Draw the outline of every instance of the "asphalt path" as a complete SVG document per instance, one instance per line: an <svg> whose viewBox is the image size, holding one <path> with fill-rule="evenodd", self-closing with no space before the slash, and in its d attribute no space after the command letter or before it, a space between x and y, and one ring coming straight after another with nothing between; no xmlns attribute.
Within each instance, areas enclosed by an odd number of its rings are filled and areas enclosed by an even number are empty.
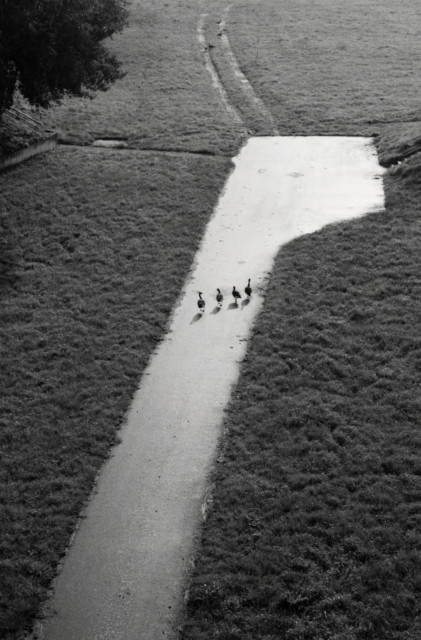
<svg viewBox="0 0 421 640"><path fill-rule="evenodd" d="M241 151L210 222L173 316L169 333L157 349L143 377L121 434L122 440L103 469L94 494L86 510L55 585L46 620L39 627L37 636L46 640L155 640L175 637L206 497L208 475L213 463L224 411L236 382L250 332L263 302L265 285L279 247L300 235L316 231L327 224L346 220L384 208L382 173L371 141L363 138L333 137L251 138ZM202 291L206 304L203 314L197 307L198 291ZM243 296L236 305L230 291L234 284ZM249 301L243 291L249 277L253 291ZM221 308L215 299L217 287L225 294Z"/></svg>

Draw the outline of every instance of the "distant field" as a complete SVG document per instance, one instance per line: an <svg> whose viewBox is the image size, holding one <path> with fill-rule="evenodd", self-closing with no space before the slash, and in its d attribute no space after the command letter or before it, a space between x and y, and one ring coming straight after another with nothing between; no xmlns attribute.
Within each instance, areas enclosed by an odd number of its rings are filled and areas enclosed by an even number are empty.
<svg viewBox="0 0 421 640"><path fill-rule="evenodd" d="M130 26L112 44L128 74L108 92L89 100L67 100L42 115L46 127L57 128L68 143L89 144L96 137L128 137L129 151L64 148L30 161L0 177L1 252L0 485L0 638L18 640L34 619L101 463L108 454L147 359L163 333L206 224L243 137L215 94L196 35L200 14L207 13L207 36L224 82L227 78L218 46L219 22L228 6L221 0L197 3L190 0L133 2ZM421 169L416 156L386 177L387 212L299 239L281 250L269 286L270 294L259 319L225 425L225 436L215 474L214 505L205 528L191 588L183 639L420 640L420 508L419 401L420 233ZM421 113L418 69L421 8L414 2L300 0L234 3L226 17L231 45L242 69L273 115L282 134L379 134L377 144L384 159L418 145Z"/></svg>
<svg viewBox="0 0 421 640"><path fill-rule="evenodd" d="M289 135L349 134L368 135L379 130L384 122L421 119L421 88L418 77L419 31L421 20L421 7L417 0L405 0L401 2L353 0L345 3L328 0L284 0L267 0L257 3L252 0L243 0L232 5L227 22L231 45L243 71L258 94L270 109L282 134Z"/></svg>

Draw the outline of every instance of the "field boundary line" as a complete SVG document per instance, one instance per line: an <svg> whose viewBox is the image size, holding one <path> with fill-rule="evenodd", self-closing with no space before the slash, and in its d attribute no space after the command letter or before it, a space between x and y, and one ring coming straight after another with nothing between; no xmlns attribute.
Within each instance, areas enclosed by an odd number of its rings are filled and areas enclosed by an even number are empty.
<svg viewBox="0 0 421 640"><path fill-rule="evenodd" d="M58 145L58 133L54 133L41 141L34 143L27 147L14 152L4 157L0 158L0 172L17 165L34 156L51 150Z"/></svg>
<svg viewBox="0 0 421 640"><path fill-rule="evenodd" d="M202 156L204 157L225 159L228 155L221 153L204 150L199 150L197 151L178 148L150 147L145 147L141 148L135 147L116 147L95 145L91 143L87 144L81 144L65 142L58 140L58 145L61 147L71 149L71 148L89 150L97 150L99 153L104 152L136 153L160 153L170 155L183 155Z"/></svg>

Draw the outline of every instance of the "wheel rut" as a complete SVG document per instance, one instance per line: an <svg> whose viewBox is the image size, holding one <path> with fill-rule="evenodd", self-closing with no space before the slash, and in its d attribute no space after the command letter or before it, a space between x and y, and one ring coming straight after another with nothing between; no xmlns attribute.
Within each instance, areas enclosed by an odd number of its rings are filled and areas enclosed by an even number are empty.
<svg viewBox="0 0 421 640"><path fill-rule="evenodd" d="M243 134L250 135L279 136L279 132L271 113L257 94L241 69L232 49L229 37L229 15L233 5L228 5L223 12L218 24L218 28L216 32L212 30L208 14L203 13L199 21L197 31L197 37L203 52L206 66L212 78L212 83L224 106L235 122L241 129Z"/></svg>

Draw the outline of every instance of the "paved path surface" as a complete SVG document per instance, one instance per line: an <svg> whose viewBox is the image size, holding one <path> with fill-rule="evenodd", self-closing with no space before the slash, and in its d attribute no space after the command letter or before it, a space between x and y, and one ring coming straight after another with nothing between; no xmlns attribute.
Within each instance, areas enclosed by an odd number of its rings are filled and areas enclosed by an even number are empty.
<svg viewBox="0 0 421 640"><path fill-rule="evenodd" d="M50 608L56 612L40 630L39 636L48 640L156 640L176 636L174 628L182 601L206 488L206 478L213 460L224 409L238 375L238 364L244 356L251 327L261 306L264 281L280 245L331 222L348 219L383 207L382 173L369 140L358 138L252 138L241 152L208 228L192 271L173 316L171 330L155 354L141 382L122 434L122 441L106 464L58 579ZM248 278L252 280L253 294L249 304L232 305L231 291L233 284L243 292ZM196 304L198 290L203 291L206 302L205 314L199 316ZM216 286L222 289L225 299L221 310L215 305Z"/></svg>

